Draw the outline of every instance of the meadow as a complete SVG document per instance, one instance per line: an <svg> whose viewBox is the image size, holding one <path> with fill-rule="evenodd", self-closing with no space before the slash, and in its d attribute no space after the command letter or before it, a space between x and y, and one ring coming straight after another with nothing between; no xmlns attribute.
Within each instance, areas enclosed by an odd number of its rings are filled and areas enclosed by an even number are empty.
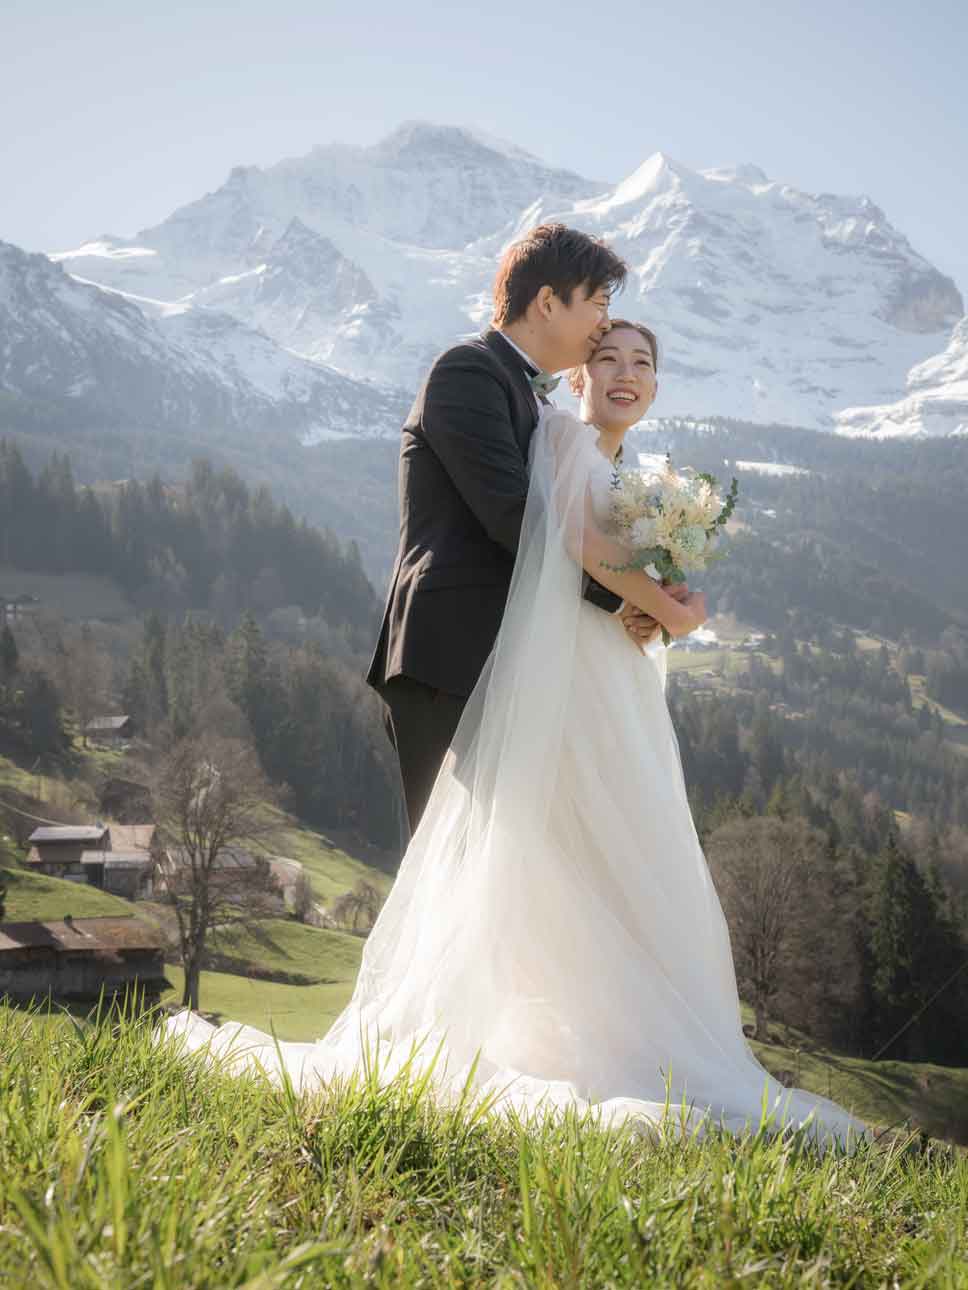
<svg viewBox="0 0 968 1290"><path fill-rule="evenodd" d="M233 1079L154 1043L149 1020L106 1015L85 1023L0 1007L0 1283L75 1290L133 1287L268 1290L284 1287L495 1286L503 1287L736 1286L968 1287L968 1160L953 1148L892 1134L848 1154L820 1151L801 1134L773 1138L754 1125L744 1138L713 1132L700 1141L681 1131L674 1106L662 1132L654 1138L602 1128L569 1114L524 1124L470 1105L442 1109L418 1081L403 1077L387 1088L360 1078L302 1099L255 1076Z"/></svg>
<svg viewBox="0 0 968 1290"><path fill-rule="evenodd" d="M231 1078L155 1044L149 1019L0 1005L0 1285L70 1288L185 1287L436 1286L567 1287L632 1286L968 1286L968 1155L953 1142L968 1143L968 1071L919 1063L875 1062L824 1050L793 1028L771 1025L767 1043L753 1043L759 1060L782 1079L837 1099L877 1128L878 1139L849 1155L821 1152L800 1134L775 1139L756 1126L742 1139L713 1131L700 1141L682 1131L674 1106L660 1135L610 1131L573 1115L522 1123L466 1105L448 1111L415 1079L384 1088L363 1078L300 1099L253 1076ZM362 937L278 917L220 930L217 969L202 972L201 1007L217 1020L237 1019L295 1041L320 1037L350 997L364 943ZM153 902L132 903L16 867L17 849L0 836L9 920L126 913L164 926L166 912ZM378 856L355 856L328 837L279 812L276 851L305 865L316 900L328 903L363 877L385 892L391 881ZM0 759L0 785L27 791L26 771ZM168 963L169 1004L181 997L181 969Z"/></svg>

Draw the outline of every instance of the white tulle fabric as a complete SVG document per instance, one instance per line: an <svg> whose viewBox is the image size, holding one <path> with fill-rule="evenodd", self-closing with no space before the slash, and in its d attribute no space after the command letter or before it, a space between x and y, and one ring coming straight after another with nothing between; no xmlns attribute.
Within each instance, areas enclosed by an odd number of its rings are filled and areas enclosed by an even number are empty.
<svg viewBox="0 0 968 1290"><path fill-rule="evenodd" d="M736 1130L759 1122L764 1105L780 1124L807 1126L816 1137L845 1139L863 1133L864 1126L832 1101L778 1084L755 1059L743 1034L727 926L693 825L676 740L665 698L665 648L636 649L617 619L582 601L579 553L588 516L601 518L607 505L612 468L597 447L597 433L566 412L547 409L533 437L529 497L507 609L494 650L468 706L389 897L368 939L352 1000L324 1037L314 1043L280 1043L250 1027L228 1024L215 1028L187 1011L169 1020L168 1031L239 1069L257 1066L278 1080L281 1059L298 1090L310 1089L377 1058L387 1079L419 1048L415 1065L435 1060L433 1083L441 1098L457 1097L473 1070L472 1087L519 1112L562 1107L593 1108L603 1121L654 1125L662 1119L670 1093L675 1116L685 1099L690 1127L701 1129L711 1120Z"/></svg>

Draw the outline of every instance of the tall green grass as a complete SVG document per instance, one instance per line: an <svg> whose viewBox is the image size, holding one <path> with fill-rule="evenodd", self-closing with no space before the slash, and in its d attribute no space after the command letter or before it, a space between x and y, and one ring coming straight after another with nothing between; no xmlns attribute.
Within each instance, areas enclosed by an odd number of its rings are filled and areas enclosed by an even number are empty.
<svg viewBox="0 0 968 1290"><path fill-rule="evenodd" d="M304 1099L253 1076L231 1078L153 1043L149 1019L103 1015L90 1024L43 1019L0 1006L0 1284L82 1290L110 1287L205 1287L432 1286L571 1287L638 1286L968 1286L968 1163L952 1149L899 1139L861 1146L854 1156L819 1152L802 1138L714 1135L696 1142L671 1127L656 1141L602 1130L572 1114L524 1126L464 1108L441 1109L417 1080L402 1078L386 1088L363 1077Z"/></svg>

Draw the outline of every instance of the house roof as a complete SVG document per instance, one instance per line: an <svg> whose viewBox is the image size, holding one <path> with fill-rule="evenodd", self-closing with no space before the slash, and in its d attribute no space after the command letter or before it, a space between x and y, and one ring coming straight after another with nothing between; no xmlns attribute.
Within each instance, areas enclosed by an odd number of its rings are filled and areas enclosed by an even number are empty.
<svg viewBox="0 0 968 1290"><path fill-rule="evenodd" d="M141 851L117 851L113 849L109 851L96 850L92 851L82 851L79 862L83 865L99 864L109 869L137 868L142 869L150 868L153 862L150 856Z"/></svg>
<svg viewBox="0 0 968 1290"><path fill-rule="evenodd" d="M157 827L153 823L130 824L119 824L111 823L110 828L111 834L112 852L148 852L151 847Z"/></svg>
<svg viewBox="0 0 968 1290"><path fill-rule="evenodd" d="M106 716L96 717L87 723L85 730L118 730L131 721L130 715L122 715L120 716Z"/></svg>
<svg viewBox="0 0 968 1290"><path fill-rule="evenodd" d="M42 827L34 830L28 840L32 844L64 843L94 841L101 841L109 831L107 827L102 825L92 826L75 826Z"/></svg>
<svg viewBox="0 0 968 1290"><path fill-rule="evenodd" d="M249 852L243 849L235 847L224 847L218 853L213 866L214 870L249 869L256 867L257 863L257 858ZM184 850L177 848L169 848L166 853L169 864L169 868L173 865L185 864L189 863Z"/></svg>
<svg viewBox="0 0 968 1290"><path fill-rule="evenodd" d="M0 954L17 952L27 948L49 948L55 952L80 951L99 953L123 950L161 950L164 946L160 933L153 927L132 916L109 916L45 922L15 922L0 923Z"/></svg>

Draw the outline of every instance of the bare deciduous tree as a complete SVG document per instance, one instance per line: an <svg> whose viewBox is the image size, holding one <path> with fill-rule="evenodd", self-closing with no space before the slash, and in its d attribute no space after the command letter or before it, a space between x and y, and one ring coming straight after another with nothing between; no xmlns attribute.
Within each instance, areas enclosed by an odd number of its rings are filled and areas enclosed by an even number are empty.
<svg viewBox="0 0 968 1290"><path fill-rule="evenodd" d="M791 967L795 965L795 944L804 914L803 905L813 861L822 843L803 821L788 821L769 816L730 821L716 829L706 842L706 854L730 930L735 965L740 988L754 1011L756 1035L761 1037L774 1000L787 983Z"/></svg>
<svg viewBox="0 0 968 1290"><path fill-rule="evenodd" d="M315 898L310 879L305 870L301 868L292 886L292 893L291 898L293 915L301 922L307 922L314 906Z"/></svg>
<svg viewBox="0 0 968 1290"><path fill-rule="evenodd" d="M345 893L334 902L331 911L332 917L339 923L350 926L354 931L359 930L361 922L366 929L372 928L380 911L383 901L377 888L364 879L360 879L351 890Z"/></svg>
<svg viewBox="0 0 968 1290"><path fill-rule="evenodd" d="M198 1009L200 976L208 937L227 924L264 917L280 910L280 892L265 855L274 829L266 808L273 796L253 750L245 742L201 734L182 739L162 754L148 772L154 815L164 851L156 867L156 890L174 912L178 929L179 949L185 976L182 1006Z"/></svg>

